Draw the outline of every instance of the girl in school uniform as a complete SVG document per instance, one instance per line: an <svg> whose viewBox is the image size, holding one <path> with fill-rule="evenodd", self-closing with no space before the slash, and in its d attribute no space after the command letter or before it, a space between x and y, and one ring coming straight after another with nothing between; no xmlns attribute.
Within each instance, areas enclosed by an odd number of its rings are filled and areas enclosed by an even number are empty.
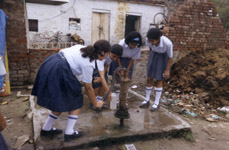
<svg viewBox="0 0 229 150"><path fill-rule="evenodd" d="M150 102L150 96L152 89L152 85L153 79L156 79L156 85L155 92L156 92L155 96L155 100L151 108L151 111L158 109L159 102L162 92L163 80L169 78L170 74L170 69L173 59L173 45L171 41L166 37L162 35L162 33L159 29L153 28L147 32L147 36L146 43L148 43L150 48L150 55L148 60L147 71L147 77L146 95L145 100L141 103L140 107L143 108L148 107Z"/></svg>
<svg viewBox="0 0 229 150"><path fill-rule="evenodd" d="M134 61L135 59L139 59L141 55L140 47L142 46L142 39L140 33L138 32L132 31L134 32L130 32L125 39L121 40L119 43L123 48L123 53L121 57L116 60L118 61L112 61L110 65L109 71L109 75L113 75L114 72L117 67L121 67L121 66L126 68L127 69L124 75L122 71L120 74L130 78L132 77L133 67Z"/></svg>
<svg viewBox="0 0 229 150"><path fill-rule="evenodd" d="M96 99L97 101L101 101L103 98L104 92L108 94L109 88L107 83L108 81L107 71L109 66L112 61L117 61L118 58L120 58L123 52L123 47L118 44L114 44L113 46L112 44L111 50L109 53L109 54L105 59L101 61L102 60L96 60L97 66L95 70L94 69L93 78L93 87L95 91ZM92 105L91 104L91 108L94 110L99 110ZM105 109L108 107L104 104L102 108ZM111 97L112 96L107 97L110 99Z"/></svg>
<svg viewBox="0 0 229 150"><path fill-rule="evenodd" d="M110 43L105 40L99 40L92 46L88 46L76 45L72 47L60 50L60 52L49 57L46 60L41 66L37 74L37 75L32 92L32 96L33 95L37 96L37 104L46 108L52 111L42 128L40 134L41 136L52 137L57 134L62 133L62 130L57 129L53 127L54 122L62 112L69 112L68 121L64 136L64 141L70 141L79 137L82 135L82 132L73 130L78 118L79 112L80 114L80 109L83 105L83 98L80 81L83 82L88 96L92 103L95 107L100 108L104 105L102 101L97 102L92 85L92 79L93 71L95 68L95 59L101 60L105 59L107 55L111 48Z"/></svg>

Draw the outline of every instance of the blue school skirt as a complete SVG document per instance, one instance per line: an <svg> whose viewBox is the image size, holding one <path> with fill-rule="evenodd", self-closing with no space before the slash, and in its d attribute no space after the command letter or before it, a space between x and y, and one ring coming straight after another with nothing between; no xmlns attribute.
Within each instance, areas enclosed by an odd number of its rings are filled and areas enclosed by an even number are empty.
<svg viewBox="0 0 229 150"><path fill-rule="evenodd" d="M0 150L9 150L9 148L4 138L0 132Z"/></svg>
<svg viewBox="0 0 229 150"><path fill-rule="evenodd" d="M165 53L159 53L152 51L150 51L150 55L148 60L147 71L147 76L148 78L152 78L158 80L164 80L163 74L166 68L168 61L168 55L165 51Z"/></svg>
<svg viewBox="0 0 229 150"><path fill-rule="evenodd" d="M113 74L116 68L118 68L118 64L117 61L112 61L109 68L109 75L112 75L113 77ZM129 63L131 59L132 58L125 58L121 57L120 60L122 67L123 67L127 68ZM132 75L134 64L133 64L129 71L130 71L129 73L129 77L131 80L132 76Z"/></svg>
<svg viewBox="0 0 229 150"><path fill-rule="evenodd" d="M50 56L49 56L41 66L37 74L35 82L32 91L32 95L38 96L37 97L37 104L55 112L63 112L70 111L81 108L83 105L83 98L81 86L80 82L78 80L72 72L69 65L64 57L61 57L60 54L54 54Z"/></svg>

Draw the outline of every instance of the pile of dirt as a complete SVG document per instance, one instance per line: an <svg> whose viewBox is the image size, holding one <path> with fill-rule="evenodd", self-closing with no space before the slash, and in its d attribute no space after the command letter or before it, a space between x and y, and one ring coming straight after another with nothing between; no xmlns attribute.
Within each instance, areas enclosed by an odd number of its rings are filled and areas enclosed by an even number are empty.
<svg viewBox="0 0 229 150"><path fill-rule="evenodd" d="M171 71L171 76L168 82L166 82L164 86L171 94L177 91L181 91L183 93L194 93L199 95L199 100L205 103L211 104L215 108L225 106L229 106L229 50L223 49L217 49L219 50L198 51L192 52L180 60L172 66Z"/></svg>

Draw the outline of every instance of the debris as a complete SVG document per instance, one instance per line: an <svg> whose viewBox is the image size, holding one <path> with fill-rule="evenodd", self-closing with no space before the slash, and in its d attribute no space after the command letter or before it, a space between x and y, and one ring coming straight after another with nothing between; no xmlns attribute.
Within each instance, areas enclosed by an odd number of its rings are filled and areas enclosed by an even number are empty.
<svg viewBox="0 0 229 150"><path fill-rule="evenodd" d="M23 102L30 100L29 99L29 97L25 97L24 99L23 97Z"/></svg>
<svg viewBox="0 0 229 150"><path fill-rule="evenodd" d="M31 95L27 94L23 94L25 95L21 94L21 91L18 91L16 95L17 97L21 97L21 96L25 97L29 97Z"/></svg>
<svg viewBox="0 0 229 150"><path fill-rule="evenodd" d="M218 110L225 112L229 112L229 107L222 107L222 108Z"/></svg>
<svg viewBox="0 0 229 150"><path fill-rule="evenodd" d="M176 100L174 100L173 103L175 104L180 103L180 100L178 99Z"/></svg>
<svg viewBox="0 0 229 150"><path fill-rule="evenodd" d="M18 137L14 146L14 149L20 149L22 145L23 146L29 139L29 135L24 135L19 137Z"/></svg>
<svg viewBox="0 0 229 150"><path fill-rule="evenodd" d="M29 85L28 88L30 91L33 87L33 85Z"/></svg>
<svg viewBox="0 0 229 150"><path fill-rule="evenodd" d="M29 139L28 143L31 144L33 144L35 142L31 139Z"/></svg>
<svg viewBox="0 0 229 150"><path fill-rule="evenodd" d="M136 89L137 87L137 85L134 85L130 87L133 89Z"/></svg>
<svg viewBox="0 0 229 150"><path fill-rule="evenodd" d="M196 117L198 115L196 113L188 111L189 110L185 110L184 113L192 116L192 117Z"/></svg>
<svg viewBox="0 0 229 150"><path fill-rule="evenodd" d="M134 145L135 144L125 144L125 146L126 150L137 150Z"/></svg>
<svg viewBox="0 0 229 150"><path fill-rule="evenodd" d="M216 141L216 138L212 137L207 138L210 140Z"/></svg>
<svg viewBox="0 0 229 150"><path fill-rule="evenodd" d="M214 114L210 114L210 116L209 114L207 118L206 116L206 120L212 122L214 122L221 119L222 118Z"/></svg>
<svg viewBox="0 0 229 150"><path fill-rule="evenodd" d="M9 104L7 103L9 102L5 101L1 103L0 104L3 105Z"/></svg>
<svg viewBox="0 0 229 150"><path fill-rule="evenodd" d="M228 95L229 87L229 76L228 67L229 61L228 56L229 58L229 53L228 49L214 49L206 51L195 51L191 52L187 55L174 64L171 69L171 75L169 79L170 84L165 83L163 88L172 94L176 94L179 92L175 90L178 89L182 92L178 93L187 94L191 97L195 96L200 101L193 101L197 107L200 104L204 104L209 103L211 108L223 107L224 106L229 106L229 99ZM204 60L203 58L204 55Z"/></svg>
<svg viewBox="0 0 229 150"><path fill-rule="evenodd" d="M165 94L166 95L168 95L170 93L166 91Z"/></svg>

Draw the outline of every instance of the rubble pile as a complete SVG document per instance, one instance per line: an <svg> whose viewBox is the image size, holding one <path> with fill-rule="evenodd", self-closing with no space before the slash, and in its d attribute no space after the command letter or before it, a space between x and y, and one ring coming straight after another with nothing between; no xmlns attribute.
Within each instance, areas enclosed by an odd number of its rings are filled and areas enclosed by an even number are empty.
<svg viewBox="0 0 229 150"><path fill-rule="evenodd" d="M164 84L164 88L170 93L177 93L177 91L184 94L193 93L198 95L198 99L203 103L208 104L215 108L226 106L229 106L229 50L223 49L217 49L219 50L196 51L191 53L184 57L173 65L171 69L171 76L169 80Z"/></svg>

